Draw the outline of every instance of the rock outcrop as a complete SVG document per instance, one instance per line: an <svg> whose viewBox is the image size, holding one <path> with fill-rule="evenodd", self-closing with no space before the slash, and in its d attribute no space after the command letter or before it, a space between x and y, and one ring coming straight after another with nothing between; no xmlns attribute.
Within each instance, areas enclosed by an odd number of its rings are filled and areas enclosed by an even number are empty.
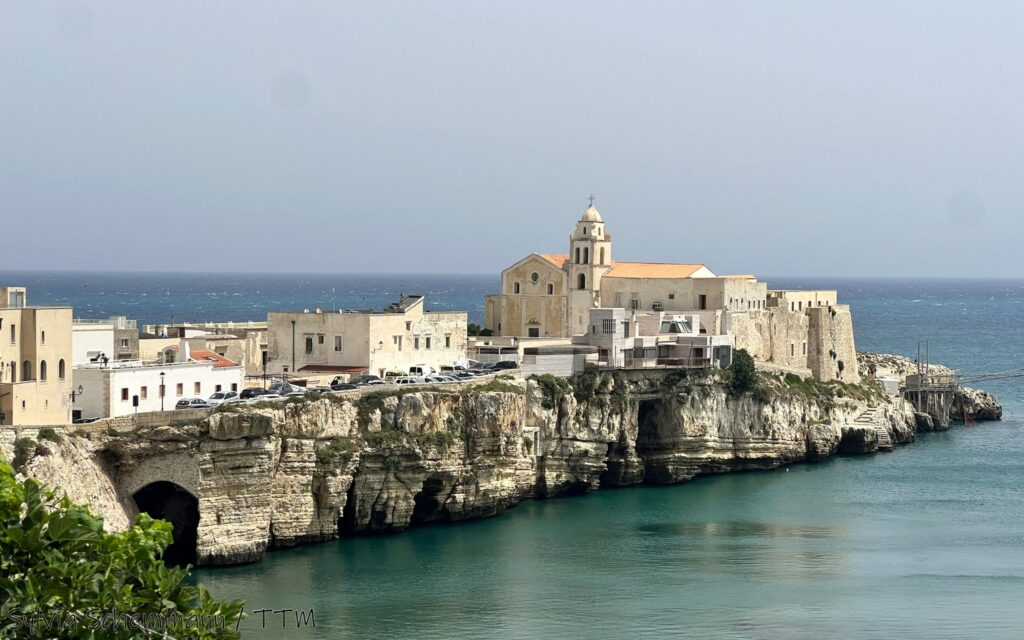
<svg viewBox="0 0 1024 640"><path fill-rule="evenodd" d="M0 442L9 458L21 446L21 470L67 492L75 500L88 503L115 529L125 528L137 512L136 492L168 482L194 497L198 508L197 563L226 564L259 560L267 549L369 533L398 532L414 525L494 516L523 500L581 493L609 486L681 482L702 474L773 468L794 462L821 459L840 452L861 453L912 441L920 424L910 405L870 382L856 385L763 374L754 392L732 393L719 372L660 371L590 373L568 380L545 377L523 381L501 379L459 387L438 386L409 390L359 392L218 410L199 423L121 431L94 428L49 439L24 428L20 436L38 445L16 445L12 437Z"/></svg>

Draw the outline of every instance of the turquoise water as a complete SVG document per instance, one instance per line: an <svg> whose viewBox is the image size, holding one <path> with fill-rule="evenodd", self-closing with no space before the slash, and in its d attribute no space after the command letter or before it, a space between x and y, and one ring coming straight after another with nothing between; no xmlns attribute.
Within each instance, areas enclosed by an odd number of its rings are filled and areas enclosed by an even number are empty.
<svg viewBox="0 0 1024 640"><path fill-rule="evenodd" d="M389 537L358 538L272 553L256 565L197 572L217 596L247 598L249 609L314 609L317 628L281 630L278 619L253 617L241 624L246 637L400 638L808 638L1024 638L1024 440L1022 379L980 385L999 394L1007 413L1004 422L919 436L918 442L887 454L840 458L768 472L705 477L683 485L601 491L584 497L523 503L497 519L424 528ZM933 359L972 373L1024 367L1024 282L918 281L846 281L840 294L854 305L858 344L861 349L913 354L918 338L930 338ZM785 286L821 284L813 281L790 281Z"/></svg>
<svg viewBox="0 0 1024 640"><path fill-rule="evenodd" d="M497 519L431 527L387 537L349 539L269 554L262 562L248 566L196 571L217 596L246 598L249 609L313 609L317 628L281 629L280 614L254 615L241 624L245 637L398 638L895 638L1024 638L1024 414L1024 379L978 385L998 394L1007 412L1005 421L919 436L918 442L887 454L840 458L768 472L705 477L683 485L607 490L582 497L521 504ZM496 276L309 276L22 274L4 281L26 282L35 303L74 304L84 317L123 313L148 321L207 319L257 319L268 310L284 308L378 306L401 292L427 291L436 307L465 309L479 322L482 294L497 290ZM769 278L774 287L836 287L853 308L858 349L915 355L918 339L930 339L932 359L971 374L1024 367L1024 280L890 280Z"/></svg>

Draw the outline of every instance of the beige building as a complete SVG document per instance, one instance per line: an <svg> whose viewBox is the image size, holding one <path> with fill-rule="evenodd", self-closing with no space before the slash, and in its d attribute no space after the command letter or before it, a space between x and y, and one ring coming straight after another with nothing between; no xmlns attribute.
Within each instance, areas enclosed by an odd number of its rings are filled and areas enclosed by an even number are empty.
<svg viewBox="0 0 1024 640"><path fill-rule="evenodd" d="M569 254L531 254L503 271L501 293L485 297L484 326L497 336L532 338L577 337L593 332L592 312L597 320L619 308L636 318L684 314L694 335L654 339L655 333L625 333L618 338L631 341L631 348L615 353L623 345L601 338L587 340L605 351L598 359L616 366L633 354L632 364L715 361L725 363L727 347L747 350L761 365L825 379L858 380L850 307L838 304L836 291L771 291L753 275L718 276L701 263L624 262L612 259L612 238L599 212L591 202L569 237Z"/></svg>
<svg viewBox="0 0 1024 640"><path fill-rule="evenodd" d="M411 366L426 365L438 370L443 366L466 361L467 343L467 312L426 312L423 296L405 296L382 311L325 311L268 314L268 374L315 377L369 373L383 377L387 371L409 372Z"/></svg>
<svg viewBox="0 0 1024 640"><path fill-rule="evenodd" d="M0 387L0 425L57 425L69 423L71 418L72 364L72 309L68 307L34 307L28 305L26 290L20 287L0 287Z"/></svg>

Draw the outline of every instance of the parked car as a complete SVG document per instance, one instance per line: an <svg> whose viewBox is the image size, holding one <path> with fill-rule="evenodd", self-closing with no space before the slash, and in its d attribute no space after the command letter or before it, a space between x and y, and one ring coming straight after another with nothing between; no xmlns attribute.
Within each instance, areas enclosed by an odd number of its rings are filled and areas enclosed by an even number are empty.
<svg viewBox="0 0 1024 640"><path fill-rule="evenodd" d="M400 378L395 381L396 384L402 385L423 384L427 382L426 377L403 377L405 378Z"/></svg>
<svg viewBox="0 0 1024 640"><path fill-rule="evenodd" d="M218 405L223 403L225 401L237 397L238 393L231 391L227 392L215 392L207 399L207 403L213 405Z"/></svg>
<svg viewBox="0 0 1024 640"><path fill-rule="evenodd" d="M359 388L357 385L348 383L338 383L340 384L334 384L329 388L333 391L344 391L353 390Z"/></svg>
<svg viewBox="0 0 1024 640"><path fill-rule="evenodd" d="M426 382L431 383L444 383L449 382L443 376L435 375L424 376Z"/></svg>
<svg viewBox="0 0 1024 640"><path fill-rule="evenodd" d="M177 401L175 408L176 410L185 409L208 408L214 407L204 399L200 398L192 398L190 399L184 398Z"/></svg>
<svg viewBox="0 0 1024 640"><path fill-rule="evenodd" d="M239 394L239 398L243 400L247 400L263 395L270 393L270 391L257 387L252 388L247 388L242 390Z"/></svg>
<svg viewBox="0 0 1024 640"><path fill-rule="evenodd" d="M350 380L349 383L357 385L362 384L379 383L383 382L380 377L375 375L369 374L365 374L356 377Z"/></svg>
<svg viewBox="0 0 1024 640"><path fill-rule="evenodd" d="M96 422L102 418L97 417L92 418L80 418L73 420L73 424L90 424Z"/></svg>
<svg viewBox="0 0 1024 640"><path fill-rule="evenodd" d="M382 385L387 384L385 381L378 379L374 380L370 380L363 382L355 383L355 386L360 387L369 386Z"/></svg>
<svg viewBox="0 0 1024 640"><path fill-rule="evenodd" d="M469 380L478 376L471 371L460 371L455 373L456 378L461 381Z"/></svg>
<svg viewBox="0 0 1024 640"><path fill-rule="evenodd" d="M492 364L489 368L490 368L496 371L505 370L518 369L519 367L518 363L511 361L499 361Z"/></svg>
<svg viewBox="0 0 1024 640"><path fill-rule="evenodd" d="M252 404L260 403L261 402L277 400L282 398L281 394L271 393L268 392L254 397L247 401Z"/></svg>
<svg viewBox="0 0 1024 640"><path fill-rule="evenodd" d="M428 376L436 374L436 372L431 366L423 364L419 364L413 366L409 368L409 373L413 376Z"/></svg>

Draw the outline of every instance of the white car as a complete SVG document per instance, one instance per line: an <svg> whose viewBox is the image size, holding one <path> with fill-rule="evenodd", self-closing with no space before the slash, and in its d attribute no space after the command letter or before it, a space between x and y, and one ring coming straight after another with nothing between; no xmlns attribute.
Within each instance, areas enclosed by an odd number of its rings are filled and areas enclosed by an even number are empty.
<svg viewBox="0 0 1024 640"><path fill-rule="evenodd" d="M260 395L246 401L247 403L252 404L256 404L267 401L272 401L281 399L284 396L274 393L269 393L267 394Z"/></svg>
<svg viewBox="0 0 1024 640"><path fill-rule="evenodd" d="M237 397L238 393L231 391L226 392L215 392L207 399L207 403L215 406Z"/></svg>
<svg viewBox="0 0 1024 640"><path fill-rule="evenodd" d="M423 384L427 382L427 378L420 376L422 377L408 377L400 378L395 381L395 384L404 385Z"/></svg>

